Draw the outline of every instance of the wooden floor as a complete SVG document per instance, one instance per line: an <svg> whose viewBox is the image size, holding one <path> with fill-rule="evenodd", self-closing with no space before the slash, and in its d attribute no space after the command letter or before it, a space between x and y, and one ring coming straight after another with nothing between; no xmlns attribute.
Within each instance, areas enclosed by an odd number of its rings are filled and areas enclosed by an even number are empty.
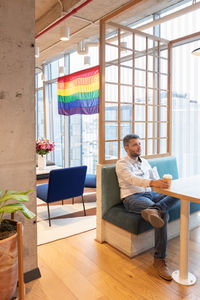
<svg viewBox="0 0 200 300"><path fill-rule="evenodd" d="M158 300L176 300L180 299L187 300L195 300L200 299L200 227L191 232L190 239L189 270L198 278L196 285L188 287L180 285L175 282L166 282L157 276L152 266L152 259L153 249L132 259L130 259L107 244L100 244L95 241L95 230L90 231L38 247L38 254L39 266L42 276L41 278L26 284L26 300L72 300L76 299L87 300L91 300L95 299L102 300L113 300L144 299L149 300L153 299ZM178 269L179 259L179 237L169 241L168 250L168 265L171 271Z"/></svg>

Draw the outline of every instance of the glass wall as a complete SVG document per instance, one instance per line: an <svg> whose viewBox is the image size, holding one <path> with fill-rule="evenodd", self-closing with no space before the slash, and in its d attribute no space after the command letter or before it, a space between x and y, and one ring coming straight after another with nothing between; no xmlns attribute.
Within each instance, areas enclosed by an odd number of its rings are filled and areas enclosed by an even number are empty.
<svg viewBox="0 0 200 300"><path fill-rule="evenodd" d="M172 85L172 153L177 159L180 178L198 174L200 169L200 123L199 119L200 113L200 88L199 84L200 72L200 57L192 56L192 51L200 46L200 41L194 41L196 42L186 43L180 46L174 47L172 50L172 79L171 77ZM197 32L199 31L200 23L200 9L183 15L160 25L161 32L161 36L170 40L178 37ZM184 6L189 5L186 2Z"/></svg>
<svg viewBox="0 0 200 300"><path fill-rule="evenodd" d="M70 166L87 165L88 169L87 170L88 173L96 173L96 165L98 161L98 114L90 115L80 115L64 116L58 114L57 85L57 80L59 76L70 74L80 70L95 66L99 64L98 47L90 47L88 53L91 58L91 64L88 66L84 65L84 55L79 55L76 51L44 65L44 83L41 79L41 74L36 76L36 138L45 136L55 142L55 150L48 154L48 160L53 161L56 165L64 167ZM44 104L45 106L46 124L44 124ZM60 74L60 66L64 70L64 74ZM43 95L45 95L45 99L43 99Z"/></svg>
<svg viewBox="0 0 200 300"><path fill-rule="evenodd" d="M43 92L43 82L41 78L42 76L42 72L40 72L36 74L35 81L36 90L35 94L36 106L35 105L36 111L36 138L45 136L44 135L44 111Z"/></svg>

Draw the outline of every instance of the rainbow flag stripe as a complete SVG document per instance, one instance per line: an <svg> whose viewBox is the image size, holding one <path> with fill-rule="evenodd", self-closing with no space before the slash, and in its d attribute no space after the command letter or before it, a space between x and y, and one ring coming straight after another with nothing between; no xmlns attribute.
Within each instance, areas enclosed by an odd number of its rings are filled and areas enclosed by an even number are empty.
<svg viewBox="0 0 200 300"><path fill-rule="evenodd" d="M58 78L58 113L63 115L84 114L94 114L99 112L99 66L84 70L68 75Z"/></svg>

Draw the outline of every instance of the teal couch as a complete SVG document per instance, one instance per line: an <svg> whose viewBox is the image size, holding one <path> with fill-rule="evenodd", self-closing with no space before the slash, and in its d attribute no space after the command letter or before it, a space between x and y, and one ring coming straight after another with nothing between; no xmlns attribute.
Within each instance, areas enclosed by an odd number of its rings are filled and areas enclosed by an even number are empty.
<svg viewBox="0 0 200 300"><path fill-rule="evenodd" d="M115 164L110 165L102 165L99 174L100 178L99 183L100 181L99 187L101 192L100 203L96 209L101 211L97 213L97 234L98 232L98 222L100 225L99 216L104 221L113 225L112 230L112 234L114 234L118 227L119 228L134 235L139 235L144 233L152 229L151 225L147 222L139 215L134 213L130 213L126 211L120 199L120 191L117 176L115 170ZM150 159L148 161L152 167L157 167L158 173L161 179L164 174L171 174L174 180L178 178L178 172L176 158L171 156L169 157L165 157ZM169 223L176 220L180 219L180 201L178 201L176 205L169 210ZM101 233L101 238L98 238L102 242L107 240L106 236L108 235L107 231L106 231L102 224L100 229ZM190 202L190 212L192 213L197 212L200 208L200 204ZM173 232L171 237L174 237ZM141 249L145 250L144 247ZM98 190L98 183L97 188Z"/></svg>

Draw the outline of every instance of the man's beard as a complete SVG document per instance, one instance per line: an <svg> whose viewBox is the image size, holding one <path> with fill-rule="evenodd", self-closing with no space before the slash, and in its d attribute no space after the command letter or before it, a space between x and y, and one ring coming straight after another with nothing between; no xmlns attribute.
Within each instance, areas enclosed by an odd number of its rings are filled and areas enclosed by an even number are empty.
<svg viewBox="0 0 200 300"><path fill-rule="evenodd" d="M136 158L140 156L140 154L138 154L132 151L130 151L130 154L132 158Z"/></svg>

